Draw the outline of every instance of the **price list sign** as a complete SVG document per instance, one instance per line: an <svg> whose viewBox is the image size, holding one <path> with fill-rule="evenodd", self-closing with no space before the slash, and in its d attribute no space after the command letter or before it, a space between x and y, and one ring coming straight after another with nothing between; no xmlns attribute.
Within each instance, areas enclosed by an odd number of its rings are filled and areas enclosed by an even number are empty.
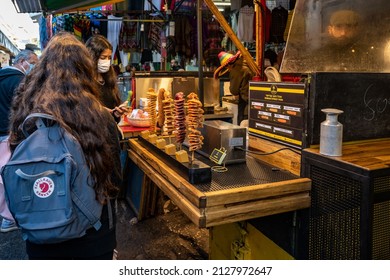
<svg viewBox="0 0 390 280"><path fill-rule="evenodd" d="M305 84L299 83L283 83L261 82L250 82L248 109L249 109L249 132L253 135L262 137L277 142L291 146L301 148L303 142L304 124Z"/></svg>

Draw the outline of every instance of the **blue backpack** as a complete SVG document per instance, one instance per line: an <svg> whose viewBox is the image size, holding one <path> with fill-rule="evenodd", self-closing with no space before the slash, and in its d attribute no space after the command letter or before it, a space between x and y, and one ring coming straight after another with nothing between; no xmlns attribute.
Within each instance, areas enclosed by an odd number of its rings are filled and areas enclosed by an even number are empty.
<svg viewBox="0 0 390 280"><path fill-rule="evenodd" d="M21 127L26 138L16 148L8 162L1 171L5 189L6 198L9 208L22 232L23 239L38 244L58 243L85 235L87 229L93 227L97 230L101 227L100 218L103 205L97 201L95 192L93 188L94 184L81 147L78 141L69 133L55 122L52 126L46 126L44 119L55 121L54 116L38 113L34 113L27 116ZM25 122L30 119L35 119L37 129L30 135L24 130Z"/></svg>

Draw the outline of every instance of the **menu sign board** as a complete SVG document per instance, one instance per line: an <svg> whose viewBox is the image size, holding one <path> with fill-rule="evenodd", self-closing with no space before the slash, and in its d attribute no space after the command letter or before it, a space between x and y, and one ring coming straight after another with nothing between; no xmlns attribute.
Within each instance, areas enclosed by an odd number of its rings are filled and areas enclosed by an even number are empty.
<svg viewBox="0 0 390 280"><path fill-rule="evenodd" d="M304 127L305 84L297 83L256 82L250 82L249 97L249 101L248 105L249 109L249 132L253 135L261 136L270 140L300 148L302 147Z"/></svg>

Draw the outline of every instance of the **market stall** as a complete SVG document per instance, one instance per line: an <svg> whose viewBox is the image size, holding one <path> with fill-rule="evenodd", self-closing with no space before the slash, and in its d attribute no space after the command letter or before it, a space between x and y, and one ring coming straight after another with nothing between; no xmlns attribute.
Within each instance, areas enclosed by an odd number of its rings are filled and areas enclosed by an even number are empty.
<svg viewBox="0 0 390 280"><path fill-rule="evenodd" d="M234 137L233 131L241 127L230 127L229 141L204 145L208 150L189 154L194 160L184 164L171 155L164 154L154 141L166 137L153 127L152 132L157 134L149 141L142 133L150 129L122 126L128 141L127 198L140 219L147 217L156 203L156 193L159 188L198 226L208 228L210 233L210 259L389 259L390 236L386 230L390 222L389 207L390 196L388 150L389 125L388 92L390 78L388 72L389 59L388 16L390 5L386 0L377 0L374 5L366 1L280 1L270 8L262 1L242 1L240 7L231 1L231 10L220 12L215 1L169 1L169 7L140 7L140 1L125 1L128 7L102 12L76 10L102 1L84 1L82 6L74 1L68 6L64 6L65 1L42 1L46 12L70 12L68 17L62 14L57 18L58 28L70 29L82 38L91 34L91 26L104 33L109 26L120 25L117 40L118 51L113 59L118 65L121 72L126 72L126 66L133 67L130 87L123 87L123 99L132 90L135 110L149 95L163 89L172 93L172 97L182 91L184 99L193 92L198 95L204 111L210 107L219 107L226 90L226 77L217 82L212 78L212 71L219 65L218 55L220 51L241 51L249 66L260 79L250 82L248 134ZM326 155L320 152L321 124L325 119L324 108L334 108L342 111L338 121L343 125L342 156ZM256 30L248 38L232 27L240 15L249 15ZM281 81L263 81L266 57L275 68ZM209 119L230 122L232 112L214 113L204 114L205 124ZM213 156L228 156L244 152L239 162L227 164L223 160L215 162ZM330 42L329 34L338 39L340 29L348 29L354 36ZM177 59L184 71L170 71L170 58ZM204 140L197 139L198 143L220 137L202 130ZM15 1L24 9L28 9L24 2L35 1ZM120 34L127 34L131 41L124 41ZM180 149L189 152L188 148L180 144ZM108 1L111 5L120 1ZM156 52L161 55L155 60ZM287 41L286 30L290 33Z"/></svg>
<svg viewBox="0 0 390 280"><path fill-rule="evenodd" d="M246 166L254 173L254 167L247 163L252 156L262 164L285 170L311 185L307 190L310 203L298 208L273 212L263 211L267 204L261 197L265 190L259 185L218 192L222 205L212 205L215 192L202 191L182 178L178 181L174 170L160 170L168 163L151 152L147 155L145 148L138 140L132 140L129 156L161 187L196 224L209 227L210 232L210 259L268 259L273 258L292 259L389 259L388 249L389 235L383 230L390 221L388 213L389 184L388 149L389 113L387 107L389 80L385 65L370 59L371 54L337 64L340 68L329 65L332 61L319 56L305 56L305 52L297 52L297 44L303 38L309 39L308 43L321 42L320 29L326 30L326 19L337 9L351 9L357 7L344 2L333 6L319 5L317 10L311 10L310 1L297 1L289 39L281 71L284 77L299 76L300 83L252 82L250 88L249 136ZM325 155L319 152L321 123L326 119L321 110L330 107L343 111L338 120L344 125L343 136L343 156ZM378 33L376 39L372 41L372 50L384 52L386 39ZM376 13L360 1L358 6L366 12L361 14L364 20ZM281 189L288 189L290 179L278 183ZM278 209L294 204L278 201ZM324 15L323 24L317 21L319 15ZM204 197L204 208L198 201ZM310 45L313 49L321 47L314 44ZM246 199L246 190L251 200ZM231 201L235 207L229 208ZM235 185L231 179L228 184Z"/></svg>

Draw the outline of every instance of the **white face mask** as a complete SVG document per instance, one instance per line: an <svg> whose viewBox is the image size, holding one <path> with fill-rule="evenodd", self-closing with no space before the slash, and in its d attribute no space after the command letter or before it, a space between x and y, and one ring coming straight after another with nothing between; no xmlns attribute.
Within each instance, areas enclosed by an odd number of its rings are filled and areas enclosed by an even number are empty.
<svg viewBox="0 0 390 280"><path fill-rule="evenodd" d="M26 70L23 65L21 65L26 75L29 74L35 65L30 63L27 61L26 61L29 66Z"/></svg>
<svg viewBox="0 0 390 280"><path fill-rule="evenodd" d="M111 61L107 59L99 59L98 62L98 73L105 73L109 71L111 65Z"/></svg>

